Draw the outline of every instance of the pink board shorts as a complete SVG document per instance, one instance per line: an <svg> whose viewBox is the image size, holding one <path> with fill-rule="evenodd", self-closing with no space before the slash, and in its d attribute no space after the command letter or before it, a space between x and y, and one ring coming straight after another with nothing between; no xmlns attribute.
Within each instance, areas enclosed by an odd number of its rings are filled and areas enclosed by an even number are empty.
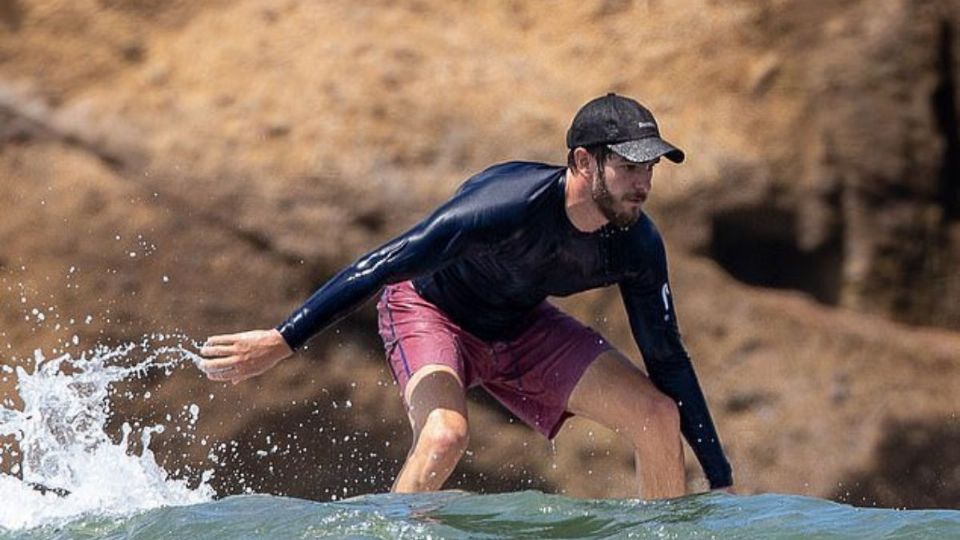
<svg viewBox="0 0 960 540"><path fill-rule="evenodd" d="M466 388L480 385L521 420L547 437L553 438L570 414L566 407L571 392L590 363L602 353L613 347L599 334L545 301L534 309L532 324L515 340L486 342L465 331L436 306L419 296L410 280L387 286L378 304L380 336L383 340L389 365L403 395L409 380L416 371L426 365L440 364L452 368Z"/></svg>

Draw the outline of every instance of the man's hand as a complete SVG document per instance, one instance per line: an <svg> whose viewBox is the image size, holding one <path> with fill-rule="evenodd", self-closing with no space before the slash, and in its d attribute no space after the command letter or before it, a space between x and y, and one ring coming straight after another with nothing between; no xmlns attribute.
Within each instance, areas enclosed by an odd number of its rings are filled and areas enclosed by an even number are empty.
<svg viewBox="0 0 960 540"><path fill-rule="evenodd" d="M237 383L265 372L282 360L292 355L292 351L280 333L275 329L269 330L257 330L233 334L213 336L209 338L199 352L205 359L199 366L207 375L210 380Z"/></svg>

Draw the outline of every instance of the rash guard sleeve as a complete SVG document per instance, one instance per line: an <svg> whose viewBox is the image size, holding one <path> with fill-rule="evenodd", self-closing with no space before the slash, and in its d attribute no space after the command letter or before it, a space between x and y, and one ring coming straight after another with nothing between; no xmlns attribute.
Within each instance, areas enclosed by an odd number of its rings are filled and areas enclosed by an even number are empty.
<svg viewBox="0 0 960 540"><path fill-rule="evenodd" d="M712 489L732 486L732 470L725 456L692 364L681 339L668 280L666 256L662 241L658 234L652 248L644 251L654 260L649 261L646 272L622 281L620 288L632 331L651 380L658 389L670 397L677 403L680 415L681 431L698 458Z"/></svg>
<svg viewBox="0 0 960 540"><path fill-rule="evenodd" d="M544 200L550 201L551 188L560 185L555 181L564 169L534 163L510 162L491 167L466 181L454 196L412 229L364 255L330 279L277 328L292 349L297 349L317 333L348 314L386 285L437 272L472 252L481 251L502 241L530 219L530 214L543 207Z"/></svg>
<svg viewBox="0 0 960 540"><path fill-rule="evenodd" d="M277 328L292 349L298 349L315 334L347 315L387 284L402 281L423 273L435 270L459 256L470 244L472 237L471 232L477 229L476 220L467 219L455 209L455 199L405 233L367 253L335 275L315 292Z"/></svg>

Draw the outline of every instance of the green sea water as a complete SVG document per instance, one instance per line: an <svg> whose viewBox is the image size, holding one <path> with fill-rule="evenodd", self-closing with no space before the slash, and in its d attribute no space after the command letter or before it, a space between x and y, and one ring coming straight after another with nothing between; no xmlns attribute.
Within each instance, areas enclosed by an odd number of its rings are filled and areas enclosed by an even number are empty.
<svg viewBox="0 0 960 540"><path fill-rule="evenodd" d="M583 500L529 491L492 495L446 492L415 495L381 494L325 503L263 495L242 495L197 504L158 508L126 515L99 516L95 513L23 530L0 529L0 539L94 539L131 538L140 539L181 538L218 539L265 538L401 538L419 539L544 538L769 539L960 538L960 511L857 508L814 498L780 495L737 496L708 494L661 502L630 500Z"/></svg>

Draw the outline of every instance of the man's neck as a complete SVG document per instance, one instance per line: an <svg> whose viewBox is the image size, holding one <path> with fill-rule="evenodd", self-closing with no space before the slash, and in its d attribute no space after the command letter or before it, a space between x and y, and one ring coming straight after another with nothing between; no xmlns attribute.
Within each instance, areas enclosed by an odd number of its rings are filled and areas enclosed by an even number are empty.
<svg viewBox="0 0 960 540"><path fill-rule="evenodd" d="M573 173L568 169L566 173L565 192L565 208L568 218L577 230L588 233L596 230L607 224L607 220L597 207L592 197L589 179L581 175Z"/></svg>

